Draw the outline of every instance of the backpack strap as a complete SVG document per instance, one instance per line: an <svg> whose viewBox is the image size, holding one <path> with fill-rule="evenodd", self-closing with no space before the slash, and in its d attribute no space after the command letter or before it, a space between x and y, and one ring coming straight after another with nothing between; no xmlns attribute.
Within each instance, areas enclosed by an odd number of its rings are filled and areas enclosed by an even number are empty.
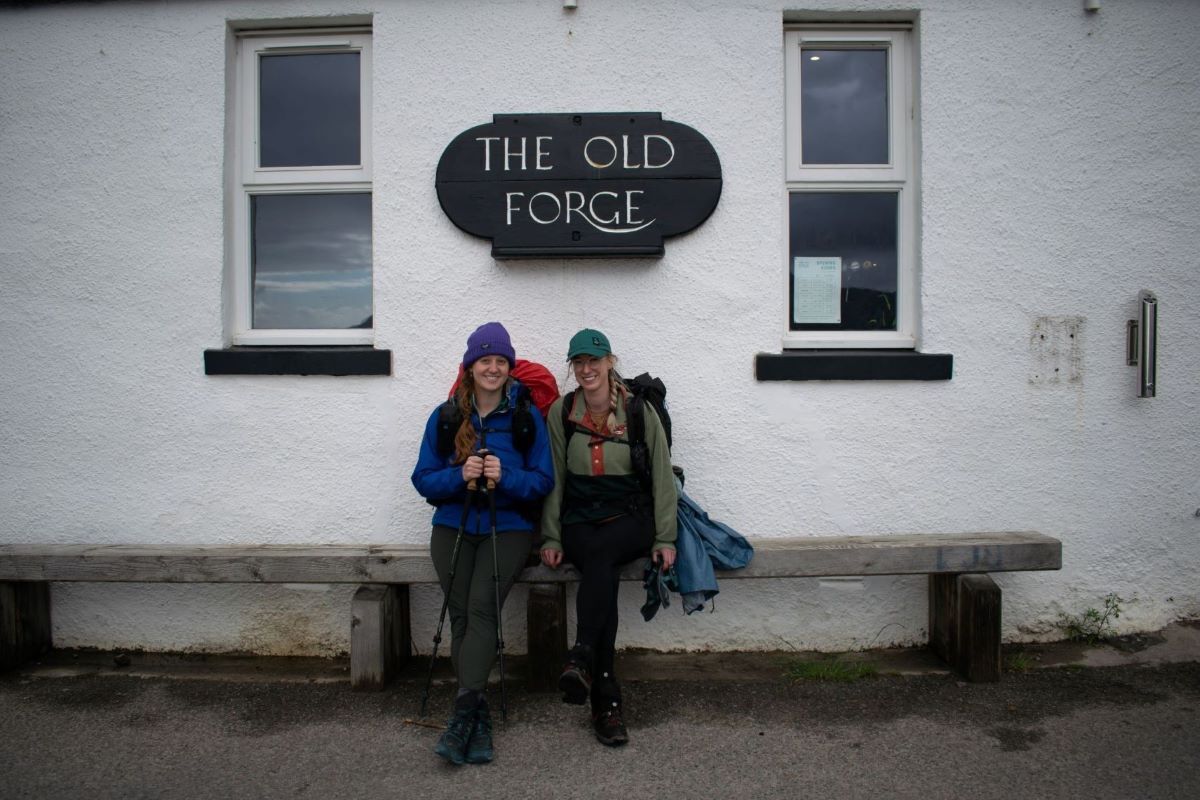
<svg viewBox="0 0 1200 800"><path fill-rule="evenodd" d="M445 458L454 453L454 440L463 419L461 412L457 404L452 399L444 402L439 408L437 426L437 438L436 445L438 454Z"/></svg>
<svg viewBox="0 0 1200 800"><path fill-rule="evenodd" d="M638 393L631 392L627 408L628 435L631 459L634 470L646 491L651 491L653 482L645 430L645 399Z"/></svg>
<svg viewBox="0 0 1200 800"><path fill-rule="evenodd" d="M565 446L569 446L569 442L571 437L575 432L578 426L571 418L571 414L573 407L575 389L563 396L561 408L561 420L563 425L564 433Z"/></svg>
<svg viewBox="0 0 1200 800"><path fill-rule="evenodd" d="M531 411L531 393L529 388L522 383L518 382L516 405L513 411L511 434L514 447L521 453L527 453L533 444L536 434L536 430Z"/></svg>

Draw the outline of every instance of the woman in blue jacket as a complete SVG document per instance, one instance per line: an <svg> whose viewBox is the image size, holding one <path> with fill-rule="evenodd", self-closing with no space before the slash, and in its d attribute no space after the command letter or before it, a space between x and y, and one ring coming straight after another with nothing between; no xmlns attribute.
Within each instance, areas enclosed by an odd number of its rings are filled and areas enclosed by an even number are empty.
<svg viewBox="0 0 1200 800"><path fill-rule="evenodd" d="M496 658L498 609L494 572L498 579L501 604L531 550L533 533L530 506L549 492L555 482L546 425L535 406L518 402L519 383L509 375L516 356L507 331L499 322L488 322L471 333L462 361L464 376L452 399L434 410L427 423L412 481L418 492L436 506L431 537L431 556L448 601L452 637L451 656L459 687L452 716L434 751L453 764L489 762L493 756L492 729L485 694L487 679ZM452 444L445 432L439 448L439 427L449 421L454 434ZM456 543L460 539L456 564L451 565Z"/></svg>

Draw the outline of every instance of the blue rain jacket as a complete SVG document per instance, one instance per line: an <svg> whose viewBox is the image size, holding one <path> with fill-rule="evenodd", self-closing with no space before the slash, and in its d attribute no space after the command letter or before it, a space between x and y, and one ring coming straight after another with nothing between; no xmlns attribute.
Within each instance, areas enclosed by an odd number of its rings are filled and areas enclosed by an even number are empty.
<svg viewBox="0 0 1200 800"><path fill-rule="evenodd" d="M749 564L753 556L753 548L743 536L725 524L710 519L709 515L685 493L677 479L679 498L677 510L678 531L675 566L679 591L685 612L690 614L700 609L719 592L714 569L739 569Z"/></svg>
<svg viewBox="0 0 1200 800"><path fill-rule="evenodd" d="M555 481L548 433L542 415L531 405L536 437L528 452L523 454L514 447L511 434L518 384L514 379L505 402L481 420L477 411L473 411L471 419L477 433L478 446L492 451L501 461L501 479L495 491L496 531L531 531L534 523L521 513L527 506L548 494ZM419 457L411 477L412 483L418 492L437 507L432 523L458 529L467 497L466 482L462 479L462 467L453 463L453 453L443 457L437 453L437 428L440 405L429 417L421 443ZM482 493L468 513L463 532L472 535L488 535L491 529L487 502Z"/></svg>

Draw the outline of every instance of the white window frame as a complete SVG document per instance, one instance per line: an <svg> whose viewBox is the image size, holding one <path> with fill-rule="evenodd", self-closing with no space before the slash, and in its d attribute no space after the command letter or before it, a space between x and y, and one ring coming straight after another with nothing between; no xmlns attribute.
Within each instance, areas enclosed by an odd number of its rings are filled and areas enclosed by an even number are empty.
<svg viewBox="0 0 1200 800"><path fill-rule="evenodd" d="M374 344L374 329L253 329L252 324L253 296L250 198L259 194L372 193L371 103L371 30L357 29L322 30L309 33L247 32L237 33L235 63L234 138L236 171L232 196L232 344L237 345L350 345ZM273 55L317 52L358 52L360 56L360 164L313 167L263 168L258 165L258 63L261 54ZM375 297L372 291L372 317Z"/></svg>
<svg viewBox="0 0 1200 800"><path fill-rule="evenodd" d="M911 25L852 26L842 25L798 25L785 28L785 123L784 264L782 290L784 317L783 349L844 348L916 348L917 342L919 295L917 249L917 190L915 88L916 78ZM898 193L897 248L897 322L895 331L796 331L788 329L791 315L790 279L790 194L804 191L891 192ZM800 101L801 49L814 46L830 49L851 49L859 47L883 47L888 54L889 130L889 160L885 165L802 165L801 160L801 105Z"/></svg>

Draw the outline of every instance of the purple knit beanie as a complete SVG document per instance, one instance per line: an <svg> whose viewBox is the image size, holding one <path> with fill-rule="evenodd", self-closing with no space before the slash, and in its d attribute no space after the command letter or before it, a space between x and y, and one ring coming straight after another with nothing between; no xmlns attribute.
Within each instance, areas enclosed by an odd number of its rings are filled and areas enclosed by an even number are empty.
<svg viewBox="0 0 1200 800"><path fill-rule="evenodd" d="M497 355L505 357L508 361L510 368L515 364L515 352L508 333L502 324L498 322L488 322L478 327L468 338L467 347L462 360L462 366L468 370L476 360L488 355Z"/></svg>

